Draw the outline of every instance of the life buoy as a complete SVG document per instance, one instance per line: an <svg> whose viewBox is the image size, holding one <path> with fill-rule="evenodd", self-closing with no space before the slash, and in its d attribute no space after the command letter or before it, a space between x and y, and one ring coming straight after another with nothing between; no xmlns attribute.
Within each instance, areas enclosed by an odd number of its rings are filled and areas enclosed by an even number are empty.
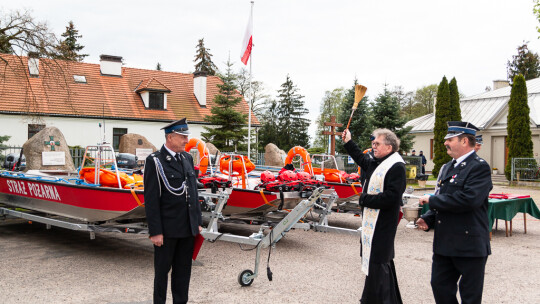
<svg viewBox="0 0 540 304"><path fill-rule="evenodd" d="M118 179L116 173L110 170L106 169L99 169L99 184L106 187L111 187L118 188ZM95 183L95 168L91 167L87 167L81 169L79 173L80 178L83 178L86 182L91 183ZM120 188L124 188L128 184L133 184L136 182L135 178L130 176L123 172L118 172L119 179L121 184ZM139 175L137 179L139 183L142 183L142 177Z"/></svg>
<svg viewBox="0 0 540 304"><path fill-rule="evenodd" d="M285 160L285 165L290 164L291 164L293 159L296 155L300 155L301 156L303 161L304 171L307 172L312 175L314 174L309 153L304 147L298 146L292 147L289 151Z"/></svg>
<svg viewBox="0 0 540 304"><path fill-rule="evenodd" d="M237 155L233 156L235 160L232 160L232 169L230 169L231 155L225 155L220 158L220 172L224 174L229 175L236 173L242 175L245 165L246 172L249 173L255 169L255 165L251 162L247 156L243 156ZM229 171L232 170L232 172Z"/></svg>
<svg viewBox="0 0 540 304"><path fill-rule="evenodd" d="M308 151L304 148L300 146L296 146L289 150L285 161L285 165L291 164L293 159L296 155L300 155L303 160L304 172L307 172L312 175L324 175L325 181L328 182L335 182L342 183L346 182L348 175L345 171L340 170L331 168L325 168L324 171L319 168L314 168L312 165L310 156Z"/></svg>
<svg viewBox="0 0 540 304"><path fill-rule="evenodd" d="M188 142L185 147L185 151L188 152L193 148L196 147L199 153L199 175L204 175L206 172L208 168L209 160L209 151L206 147L205 143L201 140L196 138L191 138Z"/></svg>

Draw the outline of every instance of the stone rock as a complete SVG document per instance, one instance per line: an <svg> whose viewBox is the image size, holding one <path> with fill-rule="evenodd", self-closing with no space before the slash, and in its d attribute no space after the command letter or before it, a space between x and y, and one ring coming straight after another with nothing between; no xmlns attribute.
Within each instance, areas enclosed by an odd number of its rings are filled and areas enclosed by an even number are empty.
<svg viewBox="0 0 540 304"><path fill-rule="evenodd" d="M265 165L267 166L271 166L282 167L284 166L284 162L287 155L288 154L284 151L279 149L275 144L269 143L265 148Z"/></svg>
<svg viewBox="0 0 540 304"><path fill-rule="evenodd" d="M158 151L156 150L158 149L143 136L138 134L131 133L127 133L120 137L119 148L119 153L130 153L136 155L137 149L152 149L152 152ZM144 160L145 159L139 159Z"/></svg>
<svg viewBox="0 0 540 304"><path fill-rule="evenodd" d="M206 143L205 144L209 151L210 156L211 155L216 155L216 150L219 156L220 152L221 153L212 143L208 142Z"/></svg>
<svg viewBox="0 0 540 304"><path fill-rule="evenodd" d="M26 141L23 147L23 153L26 158L26 170L58 170L75 171L75 167L69 148L61 131L55 127L46 127ZM65 165L43 165L42 158L43 152L64 152Z"/></svg>
<svg viewBox="0 0 540 304"><path fill-rule="evenodd" d="M333 158L329 158L324 161L324 168L328 168L337 169L339 168L336 168L336 163L335 163Z"/></svg>
<svg viewBox="0 0 540 304"><path fill-rule="evenodd" d="M221 155L221 151L215 147L212 143L208 142L204 144L206 145L206 146L209 151L209 165L212 166L219 166L218 160ZM217 155L217 159L216 160L216 155Z"/></svg>

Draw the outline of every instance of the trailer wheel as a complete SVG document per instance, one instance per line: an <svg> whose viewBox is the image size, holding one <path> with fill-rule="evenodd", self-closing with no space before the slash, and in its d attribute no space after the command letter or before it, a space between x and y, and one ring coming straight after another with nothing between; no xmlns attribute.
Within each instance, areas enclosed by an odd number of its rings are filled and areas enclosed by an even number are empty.
<svg viewBox="0 0 540 304"><path fill-rule="evenodd" d="M254 278L248 278L248 276L252 276L254 272L248 269L241 272L238 277L238 281L241 286L250 286L253 282Z"/></svg>

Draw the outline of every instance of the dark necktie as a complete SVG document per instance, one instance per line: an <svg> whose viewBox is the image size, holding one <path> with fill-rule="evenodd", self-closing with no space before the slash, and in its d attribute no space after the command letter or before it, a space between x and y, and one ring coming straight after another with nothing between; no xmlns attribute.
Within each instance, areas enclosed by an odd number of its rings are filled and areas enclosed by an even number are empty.
<svg viewBox="0 0 540 304"><path fill-rule="evenodd" d="M182 161L182 157L180 153L177 153L175 156L175 157L177 161L180 166L180 173L181 171L183 176L184 172Z"/></svg>
<svg viewBox="0 0 540 304"><path fill-rule="evenodd" d="M446 170L446 172L444 172L443 179L446 176L453 170L456 163L456 160L452 160L451 164L449 166ZM446 166L445 167L446 169Z"/></svg>

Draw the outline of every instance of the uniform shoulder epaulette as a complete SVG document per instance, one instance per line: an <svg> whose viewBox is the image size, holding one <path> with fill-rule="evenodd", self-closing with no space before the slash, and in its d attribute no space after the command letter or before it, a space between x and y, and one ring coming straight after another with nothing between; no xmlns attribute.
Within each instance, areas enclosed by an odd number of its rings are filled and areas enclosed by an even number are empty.
<svg viewBox="0 0 540 304"><path fill-rule="evenodd" d="M480 162L485 162L485 160L478 156L477 155L475 159Z"/></svg>

